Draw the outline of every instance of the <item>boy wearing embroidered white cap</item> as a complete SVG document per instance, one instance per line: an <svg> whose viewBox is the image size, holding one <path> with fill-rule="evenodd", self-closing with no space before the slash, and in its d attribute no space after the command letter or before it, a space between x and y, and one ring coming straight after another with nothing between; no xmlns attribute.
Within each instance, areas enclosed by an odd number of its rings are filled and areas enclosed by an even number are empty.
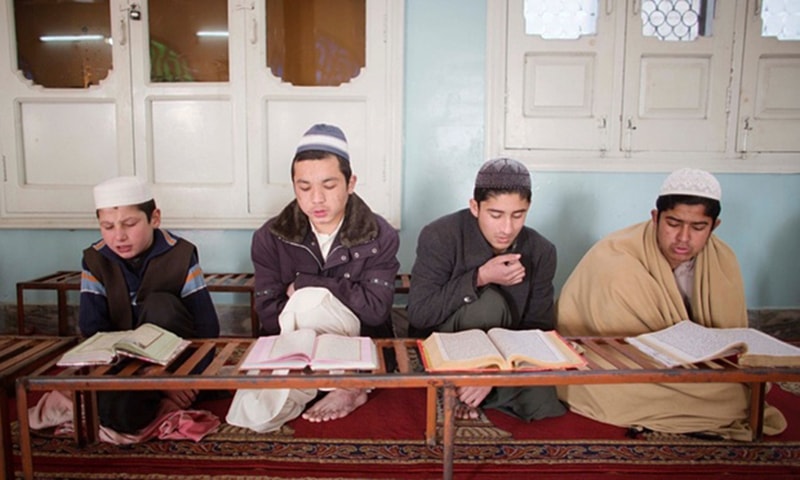
<svg viewBox="0 0 800 480"><path fill-rule="evenodd" d="M115 331L132 329L143 323L154 323L184 338L211 338L219 336L219 322L199 264L196 246L160 228L161 214L146 182L134 176L121 176L99 183L94 189L95 208L102 239L83 251L79 320L81 335L88 337L99 331ZM123 433L133 433L148 425L163 409L188 408L196 399L198 391L172 391L159 392L101 392L98 397L100 420L103 425Z"/></svg>
<svg viewBox="0 0 800 480"><path fill-rule="evenodd" d="M397 231L384 219L372 211L355 192L356 177L352 172L347 140L341 129L330 124L315 124L301 137L292 161L291 174L295 197L277 216L269 220L253 234L251 253L255 275L256 308L264 335L273 335L299 328L312 328L319 333L328 332L351 336L392 337L391 310L394 294L394 280L400 265L396 257L399 245ZM227 416L227 422L260 431L274 430L301 413L316 394L314 390L238 391ZM303 418L315 422L332 420L346 416L367 401L367 392L360 389L338 389L330 392L303 413Z"/></svg>
<svg viewBox="0 0 800 480"><path fill-rule="evenodd" d="M632 336L663 329L687 319L708 327L723 328L747 327L747 315L743 282L737 259L730 247L712 233L720 223L721 187L715 176L702 170L687 168L674 171L664 181L649 220L613 233L598 242L585 254L563 286L557 305L557 330L566 336ZM559 387L559 396L576 412L591 418L615 425L671 433L700 433L741 440L751 440L748 420L750 394L747 384L700 384L595 385ZM764 433L779 434L787 425L778 409L767 407L764 414Z"/></svg>

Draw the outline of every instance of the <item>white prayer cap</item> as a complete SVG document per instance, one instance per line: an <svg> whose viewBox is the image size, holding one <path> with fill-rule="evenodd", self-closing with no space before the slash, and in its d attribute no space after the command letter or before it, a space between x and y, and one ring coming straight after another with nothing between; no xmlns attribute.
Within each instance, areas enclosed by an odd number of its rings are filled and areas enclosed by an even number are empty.
<svg viewBox="0 0 800 480"><path fill-rule="evenodd" d="M721 187L717 179L710 173L702 170L689 168L683 168L673 172L666 178L661 187L659 196L670 195L688 195L709 198L714 200L721 201Z"/></svg>
<svg viewBox="0 0 800 480"><path fill-rule="evenodd" d="M149 186L145 181L137 177L131 176L122 176L107 180L99 184L94 187L94 200L96 209L133 205L137 205L153 199Z"/></svg>

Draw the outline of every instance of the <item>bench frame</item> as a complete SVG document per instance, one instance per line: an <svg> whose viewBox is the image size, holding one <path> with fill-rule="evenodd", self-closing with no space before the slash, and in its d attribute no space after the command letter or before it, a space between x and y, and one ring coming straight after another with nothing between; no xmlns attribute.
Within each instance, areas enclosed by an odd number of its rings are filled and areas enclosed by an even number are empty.
<svg viewBox="0 0 800 480"><path fill-rule="evenodd" d="M14 396L15 383L17 379L32 372L76 343L78 337L8 336L0 336L0 478L15 479L12 444L10 398Z"/></svg>
<svg viewBox="0 0 800 480"><path fill-rule="evenodd" d="M65 336L72 335L68 328L68 310L67 291L80 291L81 271L57 271L57 272L27 281L18 282L16 286L17 302L17 329L19 335L25 335L24 290L55 290L57 294L58 322L58 336ZM260 324L255 305L254 273L204 273L205 284L210 292L244 293L249 294L251 325L251 335L254 339L260 335ZM410 274L398 274L395 283L395 294L408 294L410 287Z"/></svg>
<svg viewBox="0 0 800 480"><path fill-rule="evenodd" d="M24 478L33 478L33 461L27 412L29 391L60 390L73 395L83 406L83 416L75 418L75 440L80 444L96 441L97 418L94 392L113 390L193 389L208 390L258 388L426 388L427 396L425 441L430 445L437 444L436 409L437 390L443 390L443 425L441 439L443 446L443 478L452 480L455 443L455 409L457 402L457 388L467 386L527 386L540 385L725 382L749 384L751 388L749 420L755 441L761 438L766 382L800 382L800 368L742 367L726 359L717 359L696 365L667 368L653 360L620 338L588 337L570 338L583 349L587 365L573 370L557 370L522 372L452 372L430 373L413 368L410 357L420 355L415 339L376 339L380 367L373 372L335 374L292 372L288 375L272 375L267 370L258 375L249 375L238 367L256 340L229 338L193 340L194 353L180 365L140 370L144 363L138 360L129 360L118 373L110 374L112 366L54 369L55 360L17 381L17 405L20 422L20 446ZM398 370L386 372L386 350L394 351ZM215 358L198 374L190 374L211 351Z"/></svg>

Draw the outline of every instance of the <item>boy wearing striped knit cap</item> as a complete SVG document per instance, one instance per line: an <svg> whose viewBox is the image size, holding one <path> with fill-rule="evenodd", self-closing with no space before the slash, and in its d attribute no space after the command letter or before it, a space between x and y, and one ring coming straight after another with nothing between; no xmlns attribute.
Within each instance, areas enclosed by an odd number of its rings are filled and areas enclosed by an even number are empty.
<svg viewBox="0 0 800 480"><path fill-rule="evenodd" d="M256 307L263 335L274 335L308 327L319 333L332 333L351 336L392 337L391 310L394 294L394 280L400 265L396 257L400 239L394 227L376 213L354 192L357 178L352 171L347 139L340 128L327 124L315 124L300 139L291 166L291 176L295 197L277 216L269 220L254 233L250 251L255 273ZM240 390L236 395L227 416L227 422L262 432L274 430L302 413L305 419L313 422L330 421L346 416L367 401L367 391L359 389L337 389L317 395L316 390ZM303 413L306 405L316 399L316 403Z"/></svg>

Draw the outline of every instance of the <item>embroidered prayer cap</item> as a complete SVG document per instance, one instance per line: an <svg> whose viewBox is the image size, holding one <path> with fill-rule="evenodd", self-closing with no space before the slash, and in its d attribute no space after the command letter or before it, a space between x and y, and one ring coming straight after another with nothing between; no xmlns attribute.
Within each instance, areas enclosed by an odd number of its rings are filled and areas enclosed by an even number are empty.
<svg viewBox="0 0 800 480"><path fill-rule="evenodd" d="M340 128L336 126L327 124L315 124L310 129L305 132L298 145L296 151L296 155L302 152L313 150L318 150L323 151L337 155L349 161L349 157L347 140L344 134Z"/></svg>
<svg viewBox="0 0 800 480"><path fill-rule="evenodd" d="M528 169L521 163L515 160L508 158L498 158L489 160L483 164L478 173L475 182L475 188L500 189L531 189L531 178Z"/></svg>
<svg viewBox="0 0 800 480"><path fill-rule="evenodd" d="M721 187L717 179L711 174L703 170L688 168L683 168L673 172L666 178L661 187L659 196L670 195L688 195L709 198L714 200L721 201Z"/></svg>
<svg viewBox="0 0 800 480"><path fill-rule="evenodd" d="M133 205L137 205L153 199L149 185L143 180L137 177L131 176L120 176L105 181L95 186L93 191L95 204L96 209Z"/></svg>

